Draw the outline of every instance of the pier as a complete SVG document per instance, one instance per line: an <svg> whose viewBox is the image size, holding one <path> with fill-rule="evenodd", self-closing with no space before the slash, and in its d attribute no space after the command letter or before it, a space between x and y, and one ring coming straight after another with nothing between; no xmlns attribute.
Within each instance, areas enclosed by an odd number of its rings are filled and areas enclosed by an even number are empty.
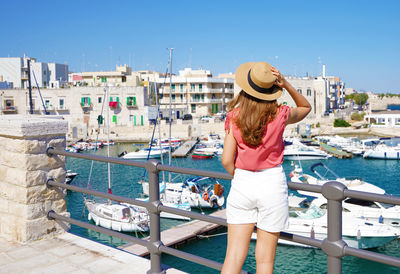
<svg viewBox="0 0 400 274"><path fill-rule="evenodd" d="M182 145L178 146L180 147L172 153L172 157L186 157L190 151L194 148L198 141L196 140L188 140L190 141L185 141Z"/></svg>
<svg viewBox="0 0 400 274"><path fill-rule="evenodd" d="M198 238L198 236L206 233L214 231L220 228L222 226L212 223L196 220L165 230L161 232L161 240L165 246L176 246L183 243L192 240L190 239ZM146 247L136 244L128 244L120 247L119 248L130 253L140 256L145 256L149 255L148 249ZM219 210L209 215L215 217L226 218L226 213L224 208L223 210ZM143 238L147 240L149 237Z"/></svg>
<svg viewBox="0 0 400 274"><path fill-rule="evenodd" d="M321 149L335 157L340 159L345 158L352 158L352 153L346 152L342 150L340 150L334 147L328 145L324 143L321 143L320 145Z"/></svg>

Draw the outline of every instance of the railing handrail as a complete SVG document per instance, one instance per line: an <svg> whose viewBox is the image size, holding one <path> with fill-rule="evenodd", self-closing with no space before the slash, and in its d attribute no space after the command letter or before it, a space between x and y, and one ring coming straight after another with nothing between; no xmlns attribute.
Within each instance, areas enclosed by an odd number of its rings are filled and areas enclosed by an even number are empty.
<svg viewBox="0 0 400 274"><path fill-rule="evenodd" d="M47 152L48 156L59 155L77 158L145 168L149 175L149 202L141 201L120 196L96 191L56 182L50 178L47 182L48 187L59 187L117 201L129 203L147 208L150 214L150 242L136 238L127 240L147 247L151 257L151 269L148 273L161 273L161 253L166 253L219 270L222 268L222 264L188 253L164 246L160 238L160 212L163 211L221 225L226 226L226 219L201 214L164 206L159 199L159 186L158 175L160 171L166 171L231 180L232 176L226 173L162 165L157 160L151 160L146 162L125 160L117 158L94 155L73 153L48 147ZM341 273L341 258L346 255L353 256L398 267L400 267L400 259L395 257L350 247L342 240L341 230L342 222L342 200L347 197L362 199L370 201L376 201L400 205L400 197L350 190L339 182L331 181L322 186L288 182L289 189L300 190L322 193L328 201L328 231L326 239L320 240L293 234L281 232L280 238L291 241L319 248L328 256L328 273ZM105 234L127 239L125 234L102 228L83 222L62 216L51 211L47 214L49 218L57 219L98 231Z"/></svg>

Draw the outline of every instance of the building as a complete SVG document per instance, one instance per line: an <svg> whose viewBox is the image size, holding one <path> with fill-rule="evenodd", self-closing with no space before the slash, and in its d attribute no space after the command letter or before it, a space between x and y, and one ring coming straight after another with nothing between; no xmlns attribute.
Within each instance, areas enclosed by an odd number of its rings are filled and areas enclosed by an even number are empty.
<svg viewBox="0 0 400 274"><path fill-rule="evenodd" d="M158 84L164 86L160 91L161 96L160 103L160 107L163 117L170 117L169 106L171 101L173 119L178 119L182 117L186 114L191 114L196 117L213 114L226 111L228 102L233 98L234 92L234 81L233 77L213 77L210 71L201 69L199 70L192 70L190 67L183 70L179 71L179 75L172 75L172 79L169 77L163 78L159 78Z"/></svg>
<svg viewBox="0 0 400 274"><path fill-rule="evenodd" d="M398 110L385 110L387 111L383 111L373 112L369 114L364 116L364 121L366 121L372 127L393 128L400 128L400 111Z"/></svg>
<svg viewBox="0 0 400 274"><path fill-rule="evenodd" d="M64 64L50 63L39 62L34 58L25 56L23 57L0 57L0 74L4 80L13 84L13 88L21 88L25 89L28 88L28 60L30 61L31 81L32 87L47 88L59 88L67 85L68 77L68 65Z"/></svg>
<svg viewBox="0 0 400 274"><path fill-rule="evenodd" d="M107 111L110 116L111 130L116 127L131 127L145 125L149 125L149 115L153 111L152 107L145 105L144 91L144 87L109 87L109 96L105 98L105 88L101 87L78 87L55 89L43 89L40 96L37 90L33 90L32 95L32 114L47 114L51 116L61 116L69 122L69 137L74 138L84 138L88 133L92 133L97 130L98 120L98 116L101 115L106 119ZM31 112L30 107L29 92L25 89L15 89L13 90L4 90L0 92L1 111L0 115L17 114L28 114Z"/></svg>
<svg viewBox="0 0 400 274"><path fill-rule="evenodd" d="M101 71L89 72L69 73L69 84L76 86L90 86L94 87L105 86L139 86L141 82L140 76L145 73L141 72L132 72L131 68L126 65L121 66L116 66L116 71Z"/></svg>

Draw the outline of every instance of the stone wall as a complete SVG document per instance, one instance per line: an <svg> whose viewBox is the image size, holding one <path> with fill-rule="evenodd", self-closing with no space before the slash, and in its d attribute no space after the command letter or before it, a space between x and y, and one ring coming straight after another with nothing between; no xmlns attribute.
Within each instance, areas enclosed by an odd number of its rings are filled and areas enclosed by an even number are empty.
<svg viewBox="0 0 400 274"><path fill-rule="evenodd" d="M2 115L0 121L0 235L8 239L23 242L35 240L64 231L55 221L48 221L46 213L52 209L56 212L65 216L69 215L66 209L65 194L61 191L52 190L46 187L47 178L51 177L60 182L65 181L65 157L61 156L47 157L46 150L48 145L64 149L66 144L65 135L68 129L68 123L60 119L52 119L15 115Z"/></svg>

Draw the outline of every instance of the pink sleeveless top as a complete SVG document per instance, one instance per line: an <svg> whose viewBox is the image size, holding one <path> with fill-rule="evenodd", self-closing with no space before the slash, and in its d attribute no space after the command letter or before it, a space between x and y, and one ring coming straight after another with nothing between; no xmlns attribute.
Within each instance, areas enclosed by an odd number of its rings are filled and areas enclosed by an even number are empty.
<svg viewBox="0 0 400 274"><path fill-rule="evenodd" d="M291 109L286 105L282 105L278 110L278 112L274 120L270 122L266 125L266 131L262 139L262 143L257 147L251 147L245 144L241 136L241 133L233 119L238 115L238 109L233 110L228 113L225 122L225 130L229 132L231 120L232 124L233 135L237 143L237 153L235 159L235 167L238 168L252 171L256 171L274 167L282 164L283 160L284 147L283 138L283 133L285 128L285 124L288 118Z"/></svg>

